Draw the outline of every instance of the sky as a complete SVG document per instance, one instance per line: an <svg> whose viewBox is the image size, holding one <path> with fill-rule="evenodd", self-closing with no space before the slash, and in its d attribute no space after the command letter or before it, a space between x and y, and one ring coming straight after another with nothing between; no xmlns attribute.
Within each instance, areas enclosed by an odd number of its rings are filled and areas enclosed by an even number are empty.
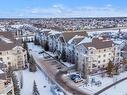
<svg viewBox="0 0 127 95"><path fill-rule="evenodd" d="M123 16L123 17L127 16L127 0L0 0L0 18L16 18L14 17L23 18L48 18L53 17L51 18L60 17L119 17Z"/></svg>

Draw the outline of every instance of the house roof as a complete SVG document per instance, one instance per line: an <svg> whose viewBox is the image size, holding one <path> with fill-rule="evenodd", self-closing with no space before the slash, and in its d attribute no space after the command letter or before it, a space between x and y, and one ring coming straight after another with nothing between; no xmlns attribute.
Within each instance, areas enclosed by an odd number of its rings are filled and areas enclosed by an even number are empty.
<svg viewBox="0 0 127 95"><path fill-rule="evenodd" d="M83 32L85 31L81 32L66 32L62 33L62 34L64 38L65 42L67 42L75 36L75 35L80 36L87 36L87 32Z"/></svg>
<svg viewBox="0 0 127 95"><path fill-rule="evenodd" d="M67 42L70 44L76 44L76 45L81 42L84 38L84 36L75 36Z"/></svg>
<svg viewBox="0 0 127 95"><path fill-rule="evenodd" d="M80 43L83 39L84 38L75 38L72 43L74 42L76 44Z"/></svg>
<svg viewBox="0 0 127 95"><path fill-rule="evenodd" d="M83 44L86 48L91 47L93 47L97 49L100 49L112 47L113 43L114 44L112 40L105 40L98 38L94 38L93 37L92 42L87 43L83 43Z"/></svg>
<svg viewBox="0 0 127 95"><path fill-rule="evenodd" d="M0 80L3 79L1 80L5 80L7 75L5 74L7 73L3 72L0 68Z"/></svg>
<svg viewBox="0 0 127 95"><path fill-rule="evenodd" d="M11 32L0 32L0 51L10 50L16 46L21 46L21 40L18 40L14 39L14 34Z"/></svg>
<svg viewBox="0 0 127 95"><path fill-rule="evenodd" d="M43 32L45 35L45 36L49 36L47 35L52 31L49 29L44 29L39 32Z"/></svg>

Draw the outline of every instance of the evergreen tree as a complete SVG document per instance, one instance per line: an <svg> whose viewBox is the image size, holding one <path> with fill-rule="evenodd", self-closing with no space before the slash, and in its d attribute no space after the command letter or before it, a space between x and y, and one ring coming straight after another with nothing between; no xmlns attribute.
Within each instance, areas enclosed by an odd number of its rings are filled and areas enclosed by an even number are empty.
<svg viewBox="0 0 127 95"><path fill-rule="evenodd" d="M68 61L66 59L66 51L63 49L62 51L61 58L63 61L64 62Z"/></svg>
<svg viewBox="0 0 127 95"><path fill-rule="evenodd" d="M46 51L49 51L49 47L48 42L47 40L44 46L44 50Z"/></svg>
<svg viewBox="0 0 127 95"><path fill-rule="evenodd" d="M32 95L40 95L40 94L37 87L35 80L34 79L33 87L33 91Z"/></svg>
<svg viewBox="0 0 127 95"><path fill-rule="evenodd" d="M110 60L107 67L107 73L110 77L112 75L113 67L114 67L112 61Z"/></svg>
<svg viewBox="0 0 127 95"><path fill-rule="evenodd" d="M127 59L125 58L123 58L123 63L122 61L123 65L123 69L126 70L127 68L126 69L127 65Z"/></svg>
<svg viewBox="0 0 127 95"><path fill-rule="evenodd" d="M21 90L23 87L23 76L21 75L20 82Z"/></svg>
<svg viewBox="0 0 127 95"><path fill-rule="evenodd" d="M27 57L28 63L30 59L30 55L28 51L27 52Z"/></svg>
<svg viewBox="0 0 127 95"><path fill-rule="evenodd" d="M117 65L114 66L114 70L115 72L113 73L118 74L119 74L119 66Z"/></svg>
<svg viewBox="0 0 127 95"><path fill-rule="evenodd" d="M35 35L34 44L36 45L40 45L40 44L36 36Z"/></svg>
<svg viewBox="0 0 127 95"><path fill-rule="evenodd" d="M7 78L13 77L12 76L13 71L11 66L9 65L7 72Z"/></svg>
<svg viewBox="0 0 127 95"><path fill-rule="evenodd" d="M12 79L14 87L14 94L16 95L20 95L20 90L19 86L18 81L15 74L13 72L12 75Z"/></svg>
<svg viewBox="0 0 127 95"><path fill-rule="evenodd" d="M24 40L23 44L23 48L26 50L28 50L28 47L26 42Z"/></svg>
<svg viewBox="0 0 127 95"><path fill-rule="evenodd" d="M20 95L20 90L19 86L18 81L15 74L14 73L11 66L9 66L7 72L7 76L8 78L12 78L12 80L14 88L14 94L16 95Z"/></svg>
<svg viewBox="0 0 127 95"><path fill-rule="evenodd" d="M29 71L32 72L36 72L37 70L35 61L33 57L34 56L31 56L29 62Z"/></svg>

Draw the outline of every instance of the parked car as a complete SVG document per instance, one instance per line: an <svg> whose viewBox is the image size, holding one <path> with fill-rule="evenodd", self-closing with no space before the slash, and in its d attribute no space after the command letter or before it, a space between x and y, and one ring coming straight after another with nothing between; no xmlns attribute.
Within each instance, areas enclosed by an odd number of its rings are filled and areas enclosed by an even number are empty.
<svg viewBox="0 0 127 95"><path fill-rule="evenodd" d="M37 54L41 54L45 52L43 51L42 51Z"/></svg>
<svg viewBox="0 0 127 95"><path fill-rule="evenodd" d="M73 74L70 76L71 80L72 80L76 83L83 81L82 80L80 76L81 75Z"/></svg>

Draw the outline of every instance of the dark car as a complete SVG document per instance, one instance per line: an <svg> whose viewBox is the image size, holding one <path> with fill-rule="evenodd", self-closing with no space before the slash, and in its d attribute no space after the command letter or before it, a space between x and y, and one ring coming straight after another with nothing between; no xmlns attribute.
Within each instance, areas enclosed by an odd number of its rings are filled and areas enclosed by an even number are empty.
<svg viewBox="0 0 127 95"><path fill-rule="evenodd" d="M75 80L77 78L81 78L79 77L81 76L77 75L74 74L70 76L71 80Z"/></svg>
<svg viewBox="0 0 127 95"><path fill-rule="evenodd" d="M41 54L45 52L43 51L42 51L37 54Z"/></svg>

